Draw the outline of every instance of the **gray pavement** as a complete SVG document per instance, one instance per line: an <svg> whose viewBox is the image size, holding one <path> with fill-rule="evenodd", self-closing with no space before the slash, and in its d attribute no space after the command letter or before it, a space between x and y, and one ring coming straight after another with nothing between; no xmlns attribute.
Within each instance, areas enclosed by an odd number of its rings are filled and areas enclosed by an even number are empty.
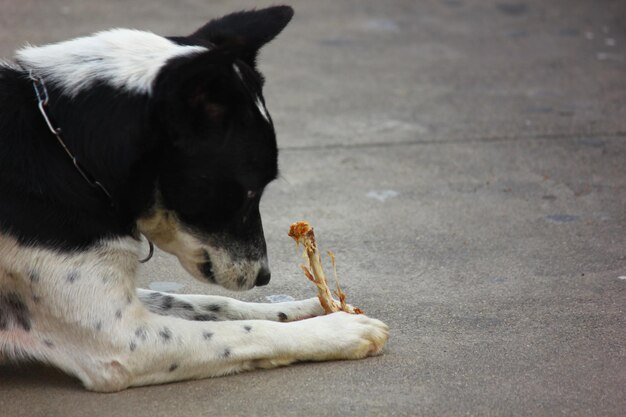
<svg viewBox="0 0 626 417"><path fill-rule="evenodd" d="M235 294L220 289L216 293L257 302L280 293L303 299L315 293L297 269L299 257L285 231L293 220L308 219L316 228L321 246L335 251L344 288L352 302L391 326L391 339L383 356L359 361L308 364L206 380L132 389L116 394L89 394L72 378L42 366L0 367L0 416L273 416L460 415L623 416L626 412L626 4L623 0L483 1L455 0L291 1L297 15L284 33L262 53L261 67L267 77L266 98L279 134L281 177L267 189L262 205L273 276L270 286ZM115 26L149 29L162 34L187 33L212 16L270 1L166 1L0 0L0 55L7 57L24 42L44 43ZM141 286L163 281L181 284L180 292L208 292L208 287L187 277L173 258L161 253L141 271Z"/></svg>

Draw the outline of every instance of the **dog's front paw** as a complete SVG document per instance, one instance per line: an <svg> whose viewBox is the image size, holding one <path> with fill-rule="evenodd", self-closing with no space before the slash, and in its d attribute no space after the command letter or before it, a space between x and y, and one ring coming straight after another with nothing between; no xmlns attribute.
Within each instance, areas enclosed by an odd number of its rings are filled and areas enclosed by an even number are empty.
<svg viewBox="0 0 626 417"><path fill-rule="evenodd" d="M362 315L357 315L339 312L305 321L301 323L306 326L309 333L308 337L313 338L307 348L309 356L301 359L308 360L358 359L376 355L381 353L389 337L389 327L381 321Z"/></svg>

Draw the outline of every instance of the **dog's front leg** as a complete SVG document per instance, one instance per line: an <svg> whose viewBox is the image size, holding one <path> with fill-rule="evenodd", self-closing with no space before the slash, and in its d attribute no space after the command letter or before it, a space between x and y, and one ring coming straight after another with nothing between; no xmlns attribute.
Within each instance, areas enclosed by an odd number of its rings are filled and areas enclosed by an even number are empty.
<svg viewBox="0 0 626 417"><path fill-rule="evenodd" d="M97 346L92 346L94 353L86 345L79 359L84 359L77 374L89 389L100 391L116 391L128 387L218 376L259 368L269 368L288 364L297 361L316 361L340 359L356 359L380 353L388 337L387 325L363 315L353 315L338 313L295 322L284 323L261 320L218 322L205 322L191 321L147 313L132 320L123 320L116 326L109 329L111 340L102 345L118 347L114 350L97 351ZM102 333L98 338L108 336Z"/></svg>
<svg viewBox="0 0 626 417"><path fill-rule="evenodd" d="M206 295L190 295L165 293L142 289L137 289L137 296L150 311L161 315L165 315L200 321L251 320L293 321L323 315L324 311L316 297L304 300L276 303L249 303L226 297Z"/></svg>

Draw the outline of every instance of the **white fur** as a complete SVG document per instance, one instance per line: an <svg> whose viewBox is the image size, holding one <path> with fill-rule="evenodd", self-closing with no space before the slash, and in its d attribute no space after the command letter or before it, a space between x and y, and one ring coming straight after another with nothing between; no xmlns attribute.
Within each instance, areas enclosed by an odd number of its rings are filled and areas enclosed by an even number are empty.
<svg viewBox="0 0 626 417"><path fill-rule="evenodd" d="M114 29L62 42L38 47L26 46L16 52L16 61L26 69L31 69L48 82L61 87L67 95L72 96L98 82L103 82L117 88L136 93L151 93L152 85L160 69L172 58L203 52L206 48L198 46L183 46L150 32L126 29Z"/></svg>
<svg viewBox="0 0 626 417"><path fill-rule="evenodd" d="M270 122L269 115L265 107L260 99L260 97L256 96L255 97L255 104L259 111L263 117L268 123ZM238 77L243 81L243 76L241 72L241 71L237 65L233 63L233 68Z"/></svg>
<svg viewBox="0 0 626 417"><path fill-rule="evenodd" d="M235 72L242 81L243 81L243 76L241 72L241 71L237 65L233 63L233 68Z"/></svg>
<svg viewBox="0 0 626 417"><path fill-rule="evenodd" d="M0 60L0 69L4 68L14 70L20 71L21 69L21 67L15 63L7 60L1 59Z"/></svg>
<svg viewBox="0 0 626 417"><path fill-rule="evenodd" d="M265 107L259 97L257 97L259 96L255 97L255 103L257 107L261 114L268 123L270 121L268 113Z"/></svg>
<svg viewBox="0 0 626 417"><path fill-rule="evenodd" d="M197 310L216 304L220 306L220 315L246 320L234 321L191 321L162 311L157 314L149 310L151 292L140 290L138 298L134 291L137 265L138 242L130 238L107 241L81 252L63 253L48 249L22 246L13 239L0 235L0 292L16 294L28 308L29 330L15 325L0 330L0 356L14 360L23 357L48 362L79 378L88 389L99 391L115 391L133 386L223 375L258 368L270 368L298 361L344 359L356 359L380 353L388 337L387 328L382 322L364 316L339 313L286 323L276 322L280 319L296 320L321 313L321 309L311 300L268 305L248 304L226 298L195 295L178 296L177 301L189 303ZM33 272L37 273L37 279L31 279ZM76 279L68 279L73 272Z"/></svg>

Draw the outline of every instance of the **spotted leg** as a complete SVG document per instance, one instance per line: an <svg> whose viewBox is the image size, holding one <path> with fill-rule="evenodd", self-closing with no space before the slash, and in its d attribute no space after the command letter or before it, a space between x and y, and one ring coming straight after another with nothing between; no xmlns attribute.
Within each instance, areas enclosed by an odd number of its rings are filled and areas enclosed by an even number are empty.
<svg viewBox="0 0 626 417"><path fill-rule="evenodd" d="M294 321L324 315L324 311L316 297L304 300L278 303L254 303L244 302L227 297L206 295L191 295L166 293L142 289L137 289L137 296L151 312L162 315L174 316L191 320L203 321L248 320Z"/></svg>
<svg viewBox="0 0 626 417"><path fill-rule="evenodd" d="M104 364L107 370L115 370L112 377L95 384L87 384L88 388L105 391L119 390L125 387L216 376L260 368L270 368L298 361L345 359L357 359L380 353L388 337L387 328L382 322L361 315L357 316L344 313L335 314L289 323L267 321L193 322L173 317L151 315L147 320L135 322L129 327L120 329L119 333L127 333L136 343L135 349L131 351L128 344L111 357L111 361ZM145 335L144 339L136 334Z"/></svg>
<svg viewBox="0 0 626 417"><path fill-rule="evenodd" d="M315 361L362 358L380 353L388 337L387 328L382 322L365 316L339 313L289 323L261 320L210 322L189 321L174 317L158 315L137 309L134 314L95 334L67 334L66 338L55 343L48 341L45 347L50 352L49 359L52 363L79 377L87 388L96 391L118 391L128 387L218 376L260 368L269 368L286 365L298 361Z"/></svg>

